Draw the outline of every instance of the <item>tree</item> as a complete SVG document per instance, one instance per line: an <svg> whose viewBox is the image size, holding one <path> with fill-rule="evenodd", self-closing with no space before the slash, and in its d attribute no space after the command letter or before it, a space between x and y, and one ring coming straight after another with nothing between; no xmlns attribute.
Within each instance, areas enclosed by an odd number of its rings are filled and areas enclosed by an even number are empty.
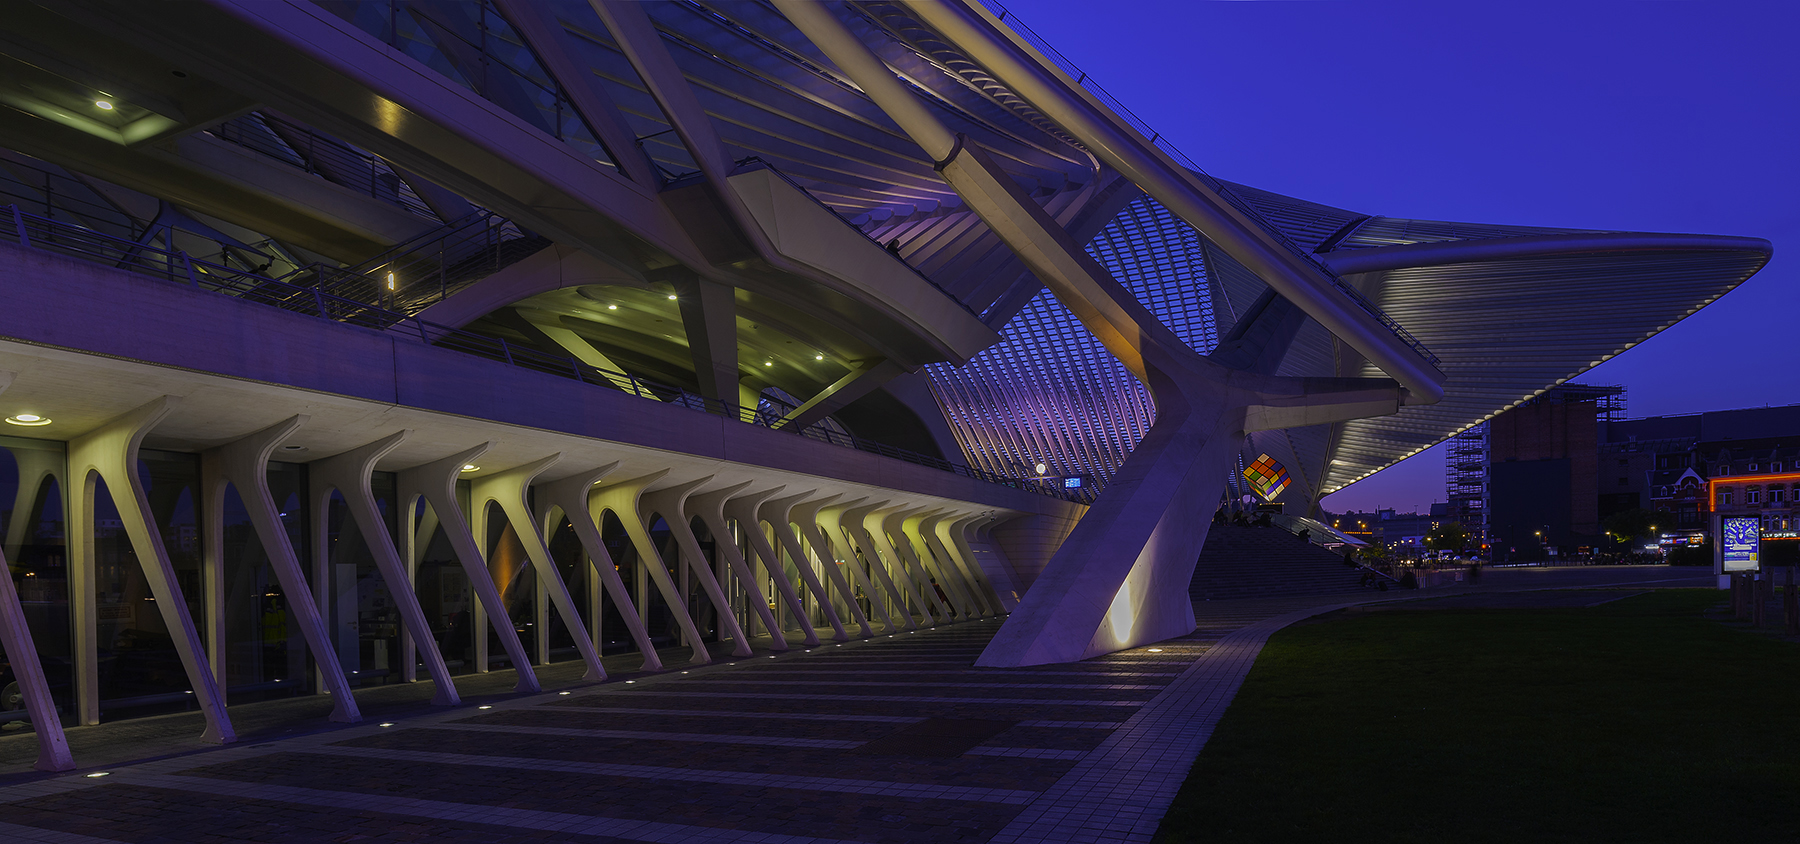
<svg viewBox="0 0 1800 844"><path fill-rule="evenodd" d="M1603 527L1609 535L1625 543L1641 537L1650 537L1657 533L1659 526L1671 525L1672 514L1655 512L1640 508L1615 512L1604 520Z"/></svg>
<svg viewBox="0 0 1800 844"><path fill-rule="evenodd" d="M1469 536L1467 531L1460 522L1445 522L1430 531L1427 535L1425 541L1427 547L1433 550L1443 550L1458 551L1463 549L1468 544Z"/></svg>

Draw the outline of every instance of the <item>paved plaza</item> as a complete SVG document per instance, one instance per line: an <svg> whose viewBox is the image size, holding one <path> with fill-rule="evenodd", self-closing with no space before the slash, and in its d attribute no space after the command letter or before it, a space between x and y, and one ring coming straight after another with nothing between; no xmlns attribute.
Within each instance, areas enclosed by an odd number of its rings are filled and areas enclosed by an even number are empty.
<svg viewBox="0 0 1800 844"><path fill-rule="evenodd" d="M545 694L505 695L506 671L467 680L476 691L458 708L434 709L418 704L419 686L368 690L370 721L343 729L287 722L318 699L245 707L248 739L230 747L192 752L198 716L175 716L70 731L85 769L65 776L9 773L1 790L0 840L59 842L511 842L515 841L820 842L1024 842L1147 841L1267 637L1287 624L1342 606L1419 598L1454 605L1444 591L1209 602L1198 605L1201 627L1188 637L1078 663L1015 669L976 669L972 663L1001 622L988 620L718 663L649 675L622 673L636 658L624 656L609 683L560 687L553 666ZM1707 573L1644 567L1491 572L1472 592L1705 585ZM0 739L11 772L30 762L29 736ZM94 758L108 746L114 760L94 768Z"/></svg>

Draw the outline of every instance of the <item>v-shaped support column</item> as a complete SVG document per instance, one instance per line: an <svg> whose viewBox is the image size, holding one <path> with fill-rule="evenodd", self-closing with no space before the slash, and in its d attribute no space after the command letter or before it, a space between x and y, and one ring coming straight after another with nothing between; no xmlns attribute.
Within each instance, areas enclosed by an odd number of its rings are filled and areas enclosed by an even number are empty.
<svg viewBox="0 0 1800 844"><path fill-rule="evenodd" d="M941 578L936 578L931 571L927 570L914 552L910 542L903 532L904 523L924 509L916 507L901 507L881 514L881 520L872 530L887 547L918 590L936 608L943 622L954 622L958 614L951 593L954 585ZM934 581L942 585L943 595L933 587Z"/></svg>
<svg viewBox="0 0 1800 844"><path fill-rule="evenodd" d="M730 535L726 512L727 502L735 496L759 501L779 491L782 487L743 496L737 495L753 482L747 481L733 486L689 498L686 505L689 512L700 517L711 533L732 574L745 591L754 613L771 638L771 648L780 651L789 650L784 634L753 572L735 542L725 541ZM806 614L784 572L777 568L770 571L778 592L796 618L802 620L802 630L806 645L818 645L818 639L810 624L805 622ZM739 522L745 532L758 531L756 524Z"/></svg>
<svg viewBox="0 0 1800 844"><path fill-rule="evenodd" d="M590 506L590 494L596 484L617 467L617 462L539 486L541 522L547 535L555 513L559 511L569 520L606 592L610 595L643 660L641 671L660 671L663 665L647 634L642 618L607 549L594 514L598 509Z"/></svg>
<svg viewBox="0 0 1800 844"><path fill-rule="evenodd" d="M399 472L397 487L403 511L410 514L417 499L422 496L434 512L462 567L478 600L475 608L483 612L472 613L476 635L477 671L487 672L485 625L480 623L484 611L517 673L516 692L539 692L541 688L531 662L506 610L504 601L495 585L484 554L456 500L456 484L465 466L488 450L491 444L482 444L459 453Z"/></svg>
<svg viewBox="0 0 1800 844"><path fill-rule="evenodd" d="M668 525L692 577L697 579L714 608L722 632L729 636L734 643L733 655L741 657L753 654L748 638L739 624L691 528L691 517L686 506L690 493L711 480L712 476L654 492L642 497L642 510L660 514ZM772 629L772 648L785 651L788 646L778 629ZM759 607L767 613L766 602L759 601ZM715 541L716 545L730 545Z"/></svg>
<svg viewBox="0 0 1800 844"><path fill-rule="evenodd" d="M693 651L690 664L706 664L711 662L711 656L687 609L686 602L671 579L669 571L648 534L648 528L640 510L640 498L645 488L669 473L666 469L647 476L621 482L602 488L591 497L596 520L600 512L611 510L620 521L637 550L642 569L655 584ZM639 607L640 613L647 613L647 607Z"/></svg>
<svg viewBox="0 0 1800 844"><path fill-rule="evenodd" d="M903 518L891 532L898 549L944 587L952 609L965 620L980 617L980 607L972 598L960 573L951 568L941 565L924 542L920 534L920 527L928 518L935 518L938 511L915 512Z"/></svg>
<svg viewBox="0 0 1800 844"><path fill-rule="evenodd" d="M204 566L213 591L222 588L223 511L227 486L236 488L255 532L311 654L318 665L326 691L332 696L333 706L329 721L355 724L362 719L318 606L311 598L313 593L269 489L267 469L274 449L306 423L308 416L299 415L202 454L203 522L209 533ZM209 626L214 627L213 641L224 642L224 630L216 602L209 600ZM222 690L225 685L225 648L214 648L214 675Z"/></svg>
<svg viewBox="0 0 1800 844"><path fill-rule="evenodd" d="M9 540L0 557L0 645L8 656L25 708L31 719L40 752L33 768L45 771L72 771L75 766L39 654L29 628L7 561L15 556L27 524L20 515L28 518L38 489L45 477L53 477L61 472L61 460L48 452L22 452L14 452L19 471L19 487L12 522L5 537ZM4 392L15 376L10 372L0 372L0 392ZM43 456L39 460L19 459L21 453ZM67 526L71 532L76 523L70 520Z"/></svg>
<svg viewBox="0 0 1800 844"><path fill-rule="evenodd" d="M922 520L919 526L919 533L929 550L940 562L941 566L958 572L966 585L971 597L979 603L982 617L990 617L1002 613L998 600L992 597L983 579L960 559L958 554L945 544L944 536L957 525L962 523L965 517L947 513L941 513Z"/></svg>
<svg viewBox="0 0 1800 844"><path fill-rule="evenodd" d="M362 447L308 464L314 532L314 575L315 601L324 606L329 573L328 506L333 489L340 493L397 605L404 626L413 639L435 685L432 705L455 705L460 700L428 621L417 599L416 588L381 515L372 491L372 477L376 463L404 441L411 431L402 430ZM402 495L401 504L409 503L412 497Z"/></svg>
<svg viewBox="0 0 1800 844"><path fill-rule="evenodd" d="M877 587L861 561L843 527L842 515L845 510L864 502L866 498L835 504L838 495L827 498L795 504L791 523L799 525L809 545L828 571L849 572L850 578L880 616L885 628L884 633L892 633L899 628L888 609L887 591ZM844 591L845 599L859 620L863 638L874 636L869 619L858 603L854 592Z"/></svg>
<svg viewBox="0 0 1800 844"><path fill-rule="evenodd" d="M918 628L918 623L913 614L914 607L924 614L928 623L932 620L928 610L913 591L904 574L895 569L891 555L883 557L864 524L866 518L889 505L889 501L883 501L839 508L831 507L821 511L821 519L835 524L837 530L832 533L832 538L845 537L847 556L860 554L868 570L883 587L898 607L906 629L913 630Z"/></svg>
<svg viewBox="0 0 1800 844"><path fill-rule="evenodd" d="M224 697L210 668L207 652L191 617L170 558L164 546L137 467L139 447L144 436L179 404L179 398L165 396L109 421L68 443L69 478L81 480L79 489L71 490L72 504L68 530L71 566L70 587L75 616L75 657L78 668L78 704L83 724L99 723L97 635L97 604L94 586L94 519L98 481L104 481L182 664L207 724L201 741L221 744L235 741L235 733L226 714Z"/></svg>
<svg viewBox="0 0 1800 844"><path fill-rule="evenodd" d="M831 627L835 641L846 641L850 638L825 587L810 564L810 559L793 531L790 519L803 517L800 501L812 495L812 490L802 494L766 501L756 498L734 500L728 509L750 537L753 549L765 562L778 584L786 584L785 573L780 564L780 557L762 533L760 524L766 522L776 540L796 563L797 573L814 597ZM815 555L862 628L865 637L872 634L840 573L832 563L829 552L820 553L815 549ZM800 607L797 594L790 599L791 606ZM803 609L795 609L797 618L806 618ZM808 644L817 645L816 631ZM821 500L832 501L836 496Z"/></svg>
<svg viewBox="0 0 1800 844"><path fill-rule="evenodd" d="M45 480L53 479L64 496L72 494L68 487L64 473L65 456L58 452L25 448L10 450L15 463L18 475L12 512L6 531L4 553L9 559L19 559L19 553L26 537L30 536L33 528L34 505ZM11 373L0 373L0 391L4 390Z"/></svg>
<svg viewBox="0 0 1800 844"><path fill-rule="evenodd" d="M472 479L471 507L478 520L475 535L485 537L485 509L489 501L498 503L524 548L537 573L539 584L546 590L574 641L577 651L588 667L583 679L597 682L606 679L606 673L566 585L549 555L545 536L529 513L526 492L532 481L561 458L559 453L522 466ZM546 620L539 617L539 626L545 626Z"/></svg>

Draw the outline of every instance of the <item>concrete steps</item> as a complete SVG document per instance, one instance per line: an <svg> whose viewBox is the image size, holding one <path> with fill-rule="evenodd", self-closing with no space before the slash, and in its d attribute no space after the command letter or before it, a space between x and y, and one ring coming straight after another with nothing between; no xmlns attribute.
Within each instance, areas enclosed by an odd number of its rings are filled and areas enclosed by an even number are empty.
<svg viewBox="0 0 1800 844"><path fill-rule="evenodd" d="M1217 525L1211 528L1190 585L1190 594L1195 601L1362 592L1360 570L1343 565L1340 555L1314 545L1282 529Z"/></svg>

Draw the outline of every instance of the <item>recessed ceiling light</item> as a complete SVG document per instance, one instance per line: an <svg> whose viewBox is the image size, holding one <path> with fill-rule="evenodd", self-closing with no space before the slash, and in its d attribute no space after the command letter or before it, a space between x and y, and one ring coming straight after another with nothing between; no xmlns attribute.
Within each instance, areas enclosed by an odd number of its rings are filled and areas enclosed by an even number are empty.
<svg viewBox="0 0 1800 844"><path fill-rule="evenodd" d="M288 452L300 452L308 450L306 446L294 444L281 446L281 450Z"/></svg>
<svg viewBox="0 0 1800 844"><path fill-rule="evenodd" d="M608 310L617 310L618 306L615 304L609 304L607 307Z"/></svg>
<svg viewBox="0 0 1800 844"><path fill-rule="evenodd" d="M465 472L479 471L480 467L473 464L465 464L460 471Z"/></svg>
<svg viewBox="0 0 1800 844"><path fill-rule="evenodd" d="M677 295L673 294L669 294L666 298L673 301L678 299Z"/></svg>
<svg viewBox="0 0 1800 844"><path fill-rule="evenodd" d="M94 102L96 107L103 110L113 110L114 106L110 101L104 100L98 100Z"/></svg>
<svg viewBox="0 0 1800 844"><path fill-rule="evenodd" d="M825 357L821 354L819 355L815 355L815 361L823 361Z"/></svg>
<svg viewBox="0 0 1800 844"><path fill-rule="evenodd" d="M8 424L27 427L39 427L51 424L52 420L46 417L28 413L22 413L4 419Z"/></svg>
<svg viewBox="0 0 1800 844"><path fill-rule="evenodd" d="M772 367L773 364L772 361L766 361L764 365L766 367Z"/></svg>

